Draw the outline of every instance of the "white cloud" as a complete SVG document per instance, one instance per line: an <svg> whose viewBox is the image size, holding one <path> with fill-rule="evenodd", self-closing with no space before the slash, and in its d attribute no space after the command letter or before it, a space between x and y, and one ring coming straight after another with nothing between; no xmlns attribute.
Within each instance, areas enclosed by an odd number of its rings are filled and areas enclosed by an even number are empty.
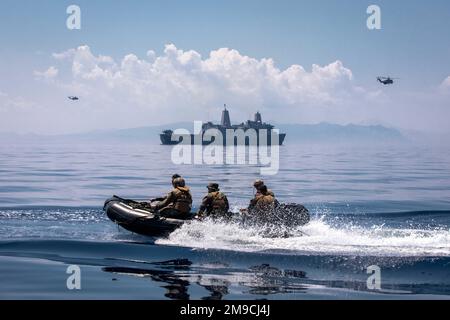
<svg viewBox="0 0 450 320"><path fill-rule="evenodd" d="M185 51L178 49L172 44L167 44L163 54L158 56L153 50L148 50L146 58L142 59L133 54L128 54L118 63L108 56L94 55L88 46L83 46L53 55L55 59L71 62L71 78L64 85L72 88L75 93L90 97L90 101L109 103L111 108L138 108L152 112L159 111L158 115L169 120L190 120L194 117L198 118L205 114L205 109L216 108L226 103L243 115L247 115L257 109L293 108L301 106L330 106L348 104L351 98L369 96L365 90L354 86L352 72L339 60L325 66L313 65L310 72L300 65L293 65L284 70L279 70L272 59L258 59L243 55L236 50L225 48L211 51L208 57L204 58L194 50Z"/></svg>
<svg viewBox="0 0 450 320"><path fill-rule="evenodd" d="M36 78L40 79L44 79L48 80L53 79L57 77L59 72L57 68L53 66L51 66L46 70L41 72L39 71L34 71L34 74Z"/></svg>
<svg viewBox="0 0 450 320"><path fill-rule="evenodd" d="M273 120L284 123L315 123L324 121L343 124L352 123L380 123L391 126L418 129L447 129L448 101L450 90L450 76L441 84L443 95L436 92L414 92L394 90L373 86L377 90L370 90L357 84L354 79L352 70L338 60L322 66L316 65L306 67L295 64L281 70L271 58L257 59L228 48L214 50L204 57L194 50L183 51L170 44L159 54L150 49L143 58L131 53L117 60L109 56L94 54L88 46L82 46L52 55L58 64L41 72L35 72L36 77L46 81L34 84L23 98L9 96L0 92L0 126L5 130L35 130L39 132L78 132L98 129L135 127L180 121L205 120L218 120L222 105L226 102L231 112L232 122L245 121L257 110L262 112L264 120ZM75 95L81 98L76 104L66 98L71 95Z"/></svg>
<svg viewBox="0 0 450 320"><path fill-rule="evenodd" d="M0 131L31 131L47 133L62 133L88 131L98 129L136 127L180 121L205 120L218 120L222 105L226 102L231 112L232 122L245 121L257 110L262 112L263 120L273 120L283 123L315 123L324 121L343 124L352 123L371 123L418 130L448 130L448 99L450 95L450 77L443 81L438 92L436 88L419 91L401 91L399 86L387 87L373 85L374 90L357 84L349 67L339 60L323 65L303 66L295 64L281 70L271 58L259 59L244 55L237 50L226 48L217 49L204 56L193 50L181 50L172 44L165 46L163 54L150 50L143 58L131 53L120 59L114 59L110 56L94 54L88 46L82 46L53 55L56 64L44 71L36 71L35 75L41 82L33 81L28 87L25 94L23 90L0 93ZM80 100L75 103L66 98L71 95L80 96Z"/></svg>
<svg viewBox="0 0 450 320"><path fill-rule="evenodd" d="M73 48L66 51L59 53L54 53L52 54L53 58L57 59L58 60L63 60L72 58L75 54L76 53L76 49L73 49Z"/></svg>

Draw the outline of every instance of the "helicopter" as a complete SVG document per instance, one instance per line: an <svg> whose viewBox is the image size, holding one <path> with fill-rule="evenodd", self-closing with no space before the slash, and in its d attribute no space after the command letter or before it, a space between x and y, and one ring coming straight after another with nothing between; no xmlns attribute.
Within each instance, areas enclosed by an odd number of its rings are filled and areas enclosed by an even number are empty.
<svg viewBox="0 0 450 320"><path fill-rule="evenodd" d="M383 77L377 77L377 80L381 83L385 85L390 85L394 84L394 79L398 79L399 78Z"/></svg>
<svg viewBox="0 0 450 320"><path fill-rule="evenodd" d="M75 96L70 96L67 98L74 101L79 100L79 98Z"/></svg>

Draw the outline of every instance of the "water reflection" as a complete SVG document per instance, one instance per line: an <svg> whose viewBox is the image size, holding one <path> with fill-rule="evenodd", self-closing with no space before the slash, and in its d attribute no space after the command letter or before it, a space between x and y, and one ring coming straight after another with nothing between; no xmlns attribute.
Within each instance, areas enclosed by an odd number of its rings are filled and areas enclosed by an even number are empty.
<svg viewBox="0 0 450 320"><path fill-rule="evenodd" d="M189 281L185 280L182 275L176 272L188 271L192 263L192 262L187 259L176 259L161 262L151 263L153 265L162 267L159 269L150 269L127 267L105 267L101 269L106 272L107 272L137 276L146 278L149 277L156 282L162 282L166 284L161 287L166 289L165 297L178 300L187 300L191 297L188 292Z"/></svg>
<svg viewBox="0 0 450 320"><path fill-rule="evenodd" d="M268 295L282 293L306 293L307 288L308 287L294 280L299 279L306 279L306 272L297 270L283 270L273 267L268 264L262 264L262 265L250 267L249 270L253 272L255 276L254 282L245 284L251 288L248 293L258 295Z"/></svg>
<svg viewBox="0 0 450 320"><path fill-rule="evenodd" d="M201 300L222 300L225 296L229 294L229 287L231 286L231 282L227 280L218 278L199 275L197 278L196 284L206 289L210 295L201 297Z"/></svg>
<svg viewBox="0 0 450 320"><path fill-rule="evenodd" d="M242 269L219 263L194 264L188 259L176 259L168 261L145 263L145 268L141 267L144 262L139 262L140 267L126 266L128 267L114 266L103 267L102 271L106 272L148 279L157 283L161 283L160 287L166 290L164 296L169 299L186 300L192 299L213 300L221 300L234 295L244 295L268 297L274 295L280 295L284 298L297 294L306 295L315 290L333 289L382 294L388 295L393 294L399 295L430 294L445 294L450 290L448 285L428 283L419 284L383 282L382 290L373 291L367 288L365 274L359 277L352 273L352 279L330 280L310 278L304 270L282 269L266 264L261 264ZM199 288L205 289L206 294L201 290Z"/></svg>
<svg viewBox="0 0 450 320"><path fill-rule="evenodd" d="M118 267L105 267L101 269L105 272L126 275L136 276L142 278L150 278L152 281L164 283L160 286L166 289L164 296L170 299L187 300L192 297L188 290L194 284L205 289L209 295L199 297L200 299L207 300L223 300L230 292L230 286L236 286L241 287L241 292L253 295L268 295L280 293L305 293L307 289L306 285L296 283L295 279L306 279L306 272L298 270L283 270L273 267L268 264L253 266L244 271L234 272L225 272L217 274L220 269L215 271L210 265L193 267L192 262L187 259L177 259L160 262L150 263L153 268Z"/></svg>

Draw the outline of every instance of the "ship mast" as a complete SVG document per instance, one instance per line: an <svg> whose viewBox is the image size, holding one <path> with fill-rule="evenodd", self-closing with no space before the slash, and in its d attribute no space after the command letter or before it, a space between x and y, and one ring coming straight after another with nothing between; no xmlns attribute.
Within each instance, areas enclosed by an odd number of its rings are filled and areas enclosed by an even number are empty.
<svg viewBox="0 0 450 320"><path fill-rule="evenodd" d="M258 110L255 114L254 119L254 121L258 123L262 123L262 119L261 115L259 111Z"/></svg>
<svg viewBox="0 0 450 320"><path fill-rule="evenodd" d="M221 126L228 128L231 127L231 123L229 113L227 109L226 108L226 104L224 104L224 110L222 111L221 122Z"/></svg>

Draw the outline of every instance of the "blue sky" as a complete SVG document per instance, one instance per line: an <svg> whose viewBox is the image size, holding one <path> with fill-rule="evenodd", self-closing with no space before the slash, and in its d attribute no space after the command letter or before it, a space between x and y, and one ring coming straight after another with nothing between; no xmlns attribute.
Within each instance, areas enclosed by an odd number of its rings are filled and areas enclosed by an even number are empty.
<svg viewBox="0 0 450 320"><path fill-rule="evenodd" d="M143 59L149 49L155 50L157 55L162 55L165 44L172 43L181 50L194 50L206 58L213 49L226 48L237 49L240 54L257 59L272 58L278 68L285 69L297 63L310 72L312 64L324 66L338 60L352 72L354 84L369 90L381 90L374 78L379 75L390 75L400 78L391 97L399 104L404 97L421 91L430 94L450 75L450 2L445 0L421 1L402 0L390 1L366 0L272 1L241 0L213 1L102 1L17 1L3 0L0 12L0 70L3 75L0 80L0 91L12 96L23 96L36 91L43 92L52 91L47 87L41 90L32 74L36 70L43 70L54 64L52 53L60 52L83 45L88 45L93 54L110 56L119 62L127 54L132 53ZM82 12L82 30L70 31L65 27L66 15L65 10L70 3L80 5ZM366 28L366 7L371 4L380 5L382 12L382 30L371 31Z"/></svg>

